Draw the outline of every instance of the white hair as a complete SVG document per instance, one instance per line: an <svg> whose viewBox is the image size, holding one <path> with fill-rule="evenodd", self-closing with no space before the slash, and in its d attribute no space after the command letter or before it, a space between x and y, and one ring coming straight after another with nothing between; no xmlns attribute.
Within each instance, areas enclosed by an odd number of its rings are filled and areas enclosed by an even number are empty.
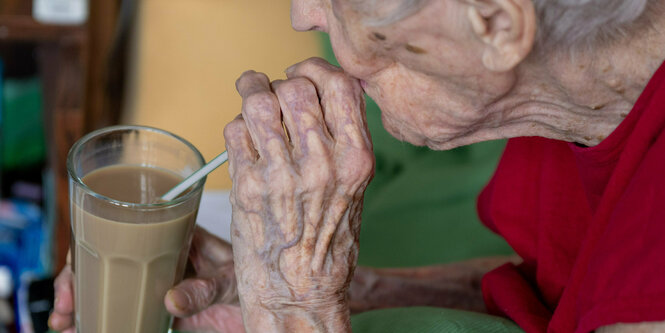
<svg viewBox="0 0 665 333"><path fill-rule="evenodd" d="M636 26L641 26L637 22L644 16L648 6L657 2L657 0L532 0L538 17L538 30L537 43L539 47L549 50L560 47L572 47L593 45L598 42L606 41L625 34ZM381 15L368 17L366 24L373 26L387 25L398 21L420 10L429 0L352 0L360 10L366 13L376 13L378 8L386 8L386 3L390 3L389 10L378 10Z"/></svg>
<svg viewBox="0 0 665 333"><path fill-rule="evenodd" d="M645 14L647 7L652 0L533 0L538 18L538 42L547 49L559 46L572 47L593 45L599 42L612 40L627 33L637 26L642 26L637 22Z"/></svg>

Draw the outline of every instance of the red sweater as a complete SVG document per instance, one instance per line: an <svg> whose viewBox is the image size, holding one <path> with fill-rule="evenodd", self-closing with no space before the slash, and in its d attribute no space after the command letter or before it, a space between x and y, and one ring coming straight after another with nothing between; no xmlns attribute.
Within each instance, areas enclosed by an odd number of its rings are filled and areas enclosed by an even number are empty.
<svg viewBox="0 0 665 333"><path fill-rule="evenodd" d="M494 176L480 196L478 207L481 219L490 228L505 238L524 261L520 266L505 265L487 274L482 285L486 303L492 313L509 317L528 332L589 332L601 326L622 322L665 321L665 63L654 75L632 110L612 134L595 147L582 148L570 143L534 137L510 139Z"/></svg>

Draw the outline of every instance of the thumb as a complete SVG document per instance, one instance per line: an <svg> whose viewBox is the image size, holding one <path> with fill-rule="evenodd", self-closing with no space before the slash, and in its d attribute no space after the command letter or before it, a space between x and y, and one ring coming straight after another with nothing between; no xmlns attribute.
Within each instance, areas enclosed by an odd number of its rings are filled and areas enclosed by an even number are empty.
<svg viewBox="0 0 665 333"><path fill-rule="evenodd" d="M165 304L168 311L174 315L180 317L193 315L203 310L211 305L217 298L218 287L214 279L204 278L194 278L185 280L167 292L165 299Z"/></svg>
<svg viewBox="0 0 665 333"><path fill-rule="evenodd" d="M165 297L165 304L168 311L174 315L179 317L192 315L202 311L215 303L230 304L234 304L238 302L238 295L235 277L232 269L220 269L215 278L205 278L201 277L186 279L170 290Z"/></svg>

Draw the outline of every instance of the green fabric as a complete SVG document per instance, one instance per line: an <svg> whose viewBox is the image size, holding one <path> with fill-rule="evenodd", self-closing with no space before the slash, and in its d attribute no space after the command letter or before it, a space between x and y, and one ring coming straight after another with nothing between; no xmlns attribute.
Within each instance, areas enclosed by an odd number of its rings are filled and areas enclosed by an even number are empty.
<svg viewBox="0 0 665 333"><path fill-rule="evenodd" d="M493 171L504 144L503 142L488 142L444 152L409 145L390 138L383 138L385 131L380 125L378 108L369 107L368 118L374 139L377 162L376 174L366 193L361 231L359 265L380 267L395 267L418 266L459 261L477 257L512 254L512 250L503 240L481 224L477 217L476 206L477 195L488 180Z"/></svg>
<svg viewBox="0 0 665 333"><path fill-rule="evenodd" d="M524 332L511 321L499 317L463 311L438 308L414 307L412 308L403 308L379 310L367 312L352 317L353 333L481 333L511 333Z"/></svg>
<svg viewBox="0 0 665 333"><path fill-rule="evenodd" d="M13 79L4 81L2 100L2 118L0 124L0 167L4 169L15 169L36 164L45 160L46 152L42 106L41 82L37 79Z"/></svg>

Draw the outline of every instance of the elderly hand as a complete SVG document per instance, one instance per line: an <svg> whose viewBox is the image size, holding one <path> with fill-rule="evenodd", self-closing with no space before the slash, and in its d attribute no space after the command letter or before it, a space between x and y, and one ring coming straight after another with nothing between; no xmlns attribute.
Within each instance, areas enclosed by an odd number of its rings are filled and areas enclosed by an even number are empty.
<svg viewBox="0 0 665 333"><path fill-rule="evenodd" d="M374 160L365 118L363 93L358 81L321 59L311 59L287 69L288 80L272 82L263 74L250 71L243 74L235 84L243 100L242 114L226 127L225 136L230 158L230 172L233 182L231 197L233 208L232 239L236 273L245 327L249 332L350 332L347 292L356 263L361 212L364 191L373 174Z"/></svg>
<svg viewBox="0 0 665 333"><path fill-rule="evenodd" d="M184 280L168 292L165 298L165 304L168 311L180 319L176 320L174 326L178 329L197 331L209 331L231 333L239 333L244 332L238 301L231 249L230 245L201 228L197 227L194 233L189 258L196 272L195 277ZM49 320L49 326L54 330L69 333L75 332L74 323L73 275L69 261L55 281L55 299L54 310Z"/></svg>

